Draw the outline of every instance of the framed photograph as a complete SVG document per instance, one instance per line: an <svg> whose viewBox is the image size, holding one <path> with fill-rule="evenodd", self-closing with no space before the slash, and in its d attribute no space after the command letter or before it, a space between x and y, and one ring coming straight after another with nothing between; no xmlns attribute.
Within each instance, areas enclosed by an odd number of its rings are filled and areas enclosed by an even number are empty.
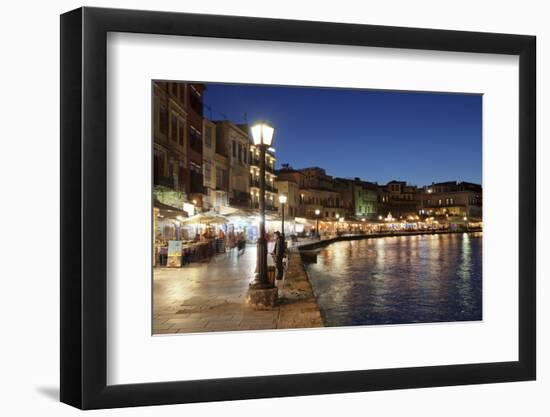
<svg viewBox="0 0 550 417"><path fill-rule="evenodd" d="M534 380L536 375L535 37L531 36L192 14L92 8L81 8L61 15L61 402L88 409Z"/></svg>

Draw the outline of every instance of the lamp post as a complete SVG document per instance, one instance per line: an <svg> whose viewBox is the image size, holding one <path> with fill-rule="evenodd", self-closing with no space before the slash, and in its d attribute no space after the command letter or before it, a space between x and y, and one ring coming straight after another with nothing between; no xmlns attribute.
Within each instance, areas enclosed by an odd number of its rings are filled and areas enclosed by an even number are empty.
<svg viewBox="0 0 550 417"><path fill-rule="evenodd" d="M259 200L259 214L260 218L259 227L259 237L257 241L257 264L255 277L253 281L249 286L253 289L264 289L273 288L268 279L267 272L267 244L265 236L265 167L266 151L271 145L274 133L274 128L266 122L257 122L250 127L254 144L259 148L260 152Z"/></svg>
<svg viewBox="0 0 550 417"><path fill-rule="evenodd" d="M315 210L316 220L316 233L318 239L320 237L319 232L319 220L320 210L318 209Z"/></svg>
<svg viewBox="0 0 550 417"><path fill-rule="evenodd" d="M285 204L287 201L287 197L285 194L281 194L280 196L279 194L279 201L281 205L281 233L284 241L285 236L284 227L284 212Z"/></svg>

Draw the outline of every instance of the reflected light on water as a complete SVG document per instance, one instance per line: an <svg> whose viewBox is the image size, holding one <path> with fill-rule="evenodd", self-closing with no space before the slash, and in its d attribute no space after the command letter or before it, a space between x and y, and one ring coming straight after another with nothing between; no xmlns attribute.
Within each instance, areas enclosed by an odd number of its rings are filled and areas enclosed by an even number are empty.
<svg viewBox="0 0 550 417"><path fill-rule="evenodd" d="M481 260L482 234L459 234L392 237L339 242L330 245L319 252L316 264L306 265L326 324L332 326L371 324L414 323L448 321L481 320Z"/></svg>

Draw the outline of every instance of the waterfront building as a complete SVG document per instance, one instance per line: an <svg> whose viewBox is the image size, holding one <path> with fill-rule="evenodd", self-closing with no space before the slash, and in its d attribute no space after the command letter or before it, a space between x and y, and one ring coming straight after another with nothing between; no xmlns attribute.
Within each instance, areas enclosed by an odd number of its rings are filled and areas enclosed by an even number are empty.
<svg viewBox="0 0 550 417"><path fill-rule="evenodd" d="M166 204L175 204L178 209L182 208L183 203L191 203L200 209L205 195L205 190L203 184L202 161L202 94L205 85L174 82L153 82L154 149L153 153L154 163L153 179L155 190L155 195L163 199Z"/></svg>
<svg viewBox="0 0 550 417"><path fill-rule="evenodd" d="M358 176L353 179L337 178L333 179L335 187L340 193L343 202L343 206L346 207L349 215L358 219L373 219L377 216L378 210L378 188L377 184L371 183L366 181L362 181Z"/></svg>
<svg viewBox="0 0 550 417"><path fill-rule="evenodd" d="M205 194L202 171L202 99L203 85L174 82L154 82L152 86L153 90L153 186L154 201L153 218L153 240L155 255L153 262L157 263L158 251L168 240L182 239L180 220L184 217L192 215L202 208Z"/></svg>
<svg viewBox="0 0 550 417"><path fill-rule="evenodd" d="M312 219L317 219L316 210L320 212L319 218L330 221L333 221L339 218L345 218L353 215L353 189L348 180L342 179L335 179L331 176L327 175L325 170L319 167L311 167L299 169L294 169L287 164L283 164L283 168L277 172L278 177L278 181L291 181L296 184L299 190L299 202L298 211L299 215Z"/></svg>
<svg viewBox="0 0 550 417"><path fill-rule="evenodd" d="M447 182L433 183L429 186L424 187L417 196L419 204L419 214L425 216L443 217L450 218L456 217L460 218L465 217L473 219L482 219L482 189L481 185L467 182L449 181Z"/></svg>
<svg viewBox="0 0 550 417"><path fill-rule="evenodd" d="M354 215L354 203L353 199L354 195L354 187L353 180L341 178L333 178L332 184L334 191L338 192L339 196L339 205L343 212L339 213L339 217L349 218Z"/></svg>
<svg viewBox="0 0 550 417"><path fill-rule="evenodd" d="M305 177L303 173L299 170L293 168L288 164L282 164L282 168L276 171L277 179L279 181L291 181L297 184L298 188L301 189L306 188L305 183Z"/></svg>
<svg viewBox="0 0 550 417"><path fill-rule="evenodd" d="M370 220L375 219L378 215L378 185L374 183L365 181L356 180L354 188L354 201L355 217L360 218L364 218Z"/></svg>
<svg viewBox="0 0 550 417"><path fill-rule="evenodd" d="M278 190L276 186L276 180L277 176L275 170L276 159L274 150L270 148L271 149L266 150L265 159L265 209L269 211L276 211L278 208ZM259 193L260 171L260 151L254 144L249 143L250 186L251 204L252 208L259 208Z"/></svg>
<svg viewBox="0 0 550 417"><path fill-rule="evenodd" d="M287 193L287 203L289 206L288 214L294 217L305 217L304 195L300 191L305 188L305 179L304 174L300 171L291 167L289 164L282 164L282 168L276 171L276 186L280 193Z"/></svg>
<svg viewBox="0 0 550 417"><path fill-rule="evenodd" d="M359 220L365 219L371 220L377 217L378 211L378 185L374 183L363 181L358 176L353 179L336 178L335 183L339 190L344 200L344 205L348 205L349 214Z"/></svg>
<svg viewBox="0 0 550 417"><path fill-rule="evenodd" d="M404 181L398 181L394 180L389 182L385 185L378 185L378 214L386 218L391 213L392 217L398 219L417 215L419 206L416 196L418 191L416 186L409 185Z"/></svg>
<svg viewBox="0 0 550 417"><path fill-rule="evenodd" d="M213 200L215 209L223 215L229 205L229 172L228 151L223 149L216 148L213 159L213 173L215 180L215 188Z"/></svg>
<svg viewBox="0 0 550 417"><path fill-rule="evenodd" d="M329 220L335 220L338 218L346 216L347 210L343 205L340 193L338 191L314 188L306 188L300 190L300 200L302 203L305 217L313 219L316 218L316 210L320 211L320 217Z"/></svg>
<svg viewBox="0 0 550 417"><path fill-rule="evenodd" d="M203 208L203 202L206 198L206 189L203 182L203 124L203 93L206 88L204 84L200 84L182 83L185 87L186 92L185 97L185 108L187 112L187 169L189 174L186 179L186 188L188 191L188 198L195 206L201 209ZM182 88L180 84L180 96Z"/></svg>
<svg viewBox="0 0 550 417"><path fill-rule="evenodd" d="M213 209L215 206L215 194L214 196L215 188L215 174L213 169L215 150L215 130L215 124L207 119L203 119L203 125L202 129L203 135L203 153L202 151L203 159L202 163L203 171L203 184L205 188L206 195L202 205L205 210Z"/></svg>
<svg viewBox="0 0 550 417"><path fill-rule="evenodd" d="M154 82L153 87L153 156L154 160L153 181L156 199L164 200L163 203L182 209L184 203L187 199L187 185L188 173L187 166L188 160L186 131L187 113L185 102L186 88L182 83Z"/></svg>
<svg viewBox="0 0 550 417"><path fill-rule="evenodd" d="M221 121L216 121L216 148L219 149L218 154L227 158L227 164L228 170L227 175L227 192L229 205L242 208L251 208L250 179L249 152L249 136L247 131L227 120Z"/></svg>
<svg viewBox="0 0 550 417"><path fill-rule="evenodd" d="M308 188L326 190L333 190L333 180L332 176L327 175L325 169L318 167L309 167L300 169L300 171L303 175L303 184L302 188Z"/></svg>
<svg viewBox="0 0 550 417"><path fill-rule="evenodd" d="M282 180L278 177L275 182L275 186L278 190L279 195L284 193L287 197L287 202L285 205L285 217L289 219L293 219L295 217L304 217L303 206L300 202L300 189L298 185L294 180L290 179L286 179ZM280 203L278 209L279 214L281 214L281 208Z"/></svg>
<svg viewBox="0 0 550 417"><path fill-rule="evenodd" d="M339 190L337 190L332 176L327 175L325 169L318 167L310 167L299 169L303 176L303 184L300 190L300 194L304 215L309 218L316 218L315 211L320 210L320 217L329 220L333 220L348 215L348 202L344 200Z"/></svg>
<svg viewBox="0 0 550 417"><path fill-rule="evenodd" d="M229 203L228 198L228 149L224 144L216 140L216 124L205 118L203 124L204 143L203 146L203 161L204 183L207 193L207 198L206 198L208 209L212 209L219 213L224 213Z"/></svg>

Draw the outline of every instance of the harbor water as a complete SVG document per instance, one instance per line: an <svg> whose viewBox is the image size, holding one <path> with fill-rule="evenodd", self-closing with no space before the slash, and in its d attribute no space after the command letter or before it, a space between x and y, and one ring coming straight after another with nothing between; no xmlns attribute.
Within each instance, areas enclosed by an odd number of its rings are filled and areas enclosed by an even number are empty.
<svg viewBox="0 0 550 417"><path fill-rule="evenodd" d="M474 233L464 233L385 237L332 243L320 250L314 263L306 263L305 266L319 305L325 326L339 326L468 321L482 320L482 232Z"/></svg>

